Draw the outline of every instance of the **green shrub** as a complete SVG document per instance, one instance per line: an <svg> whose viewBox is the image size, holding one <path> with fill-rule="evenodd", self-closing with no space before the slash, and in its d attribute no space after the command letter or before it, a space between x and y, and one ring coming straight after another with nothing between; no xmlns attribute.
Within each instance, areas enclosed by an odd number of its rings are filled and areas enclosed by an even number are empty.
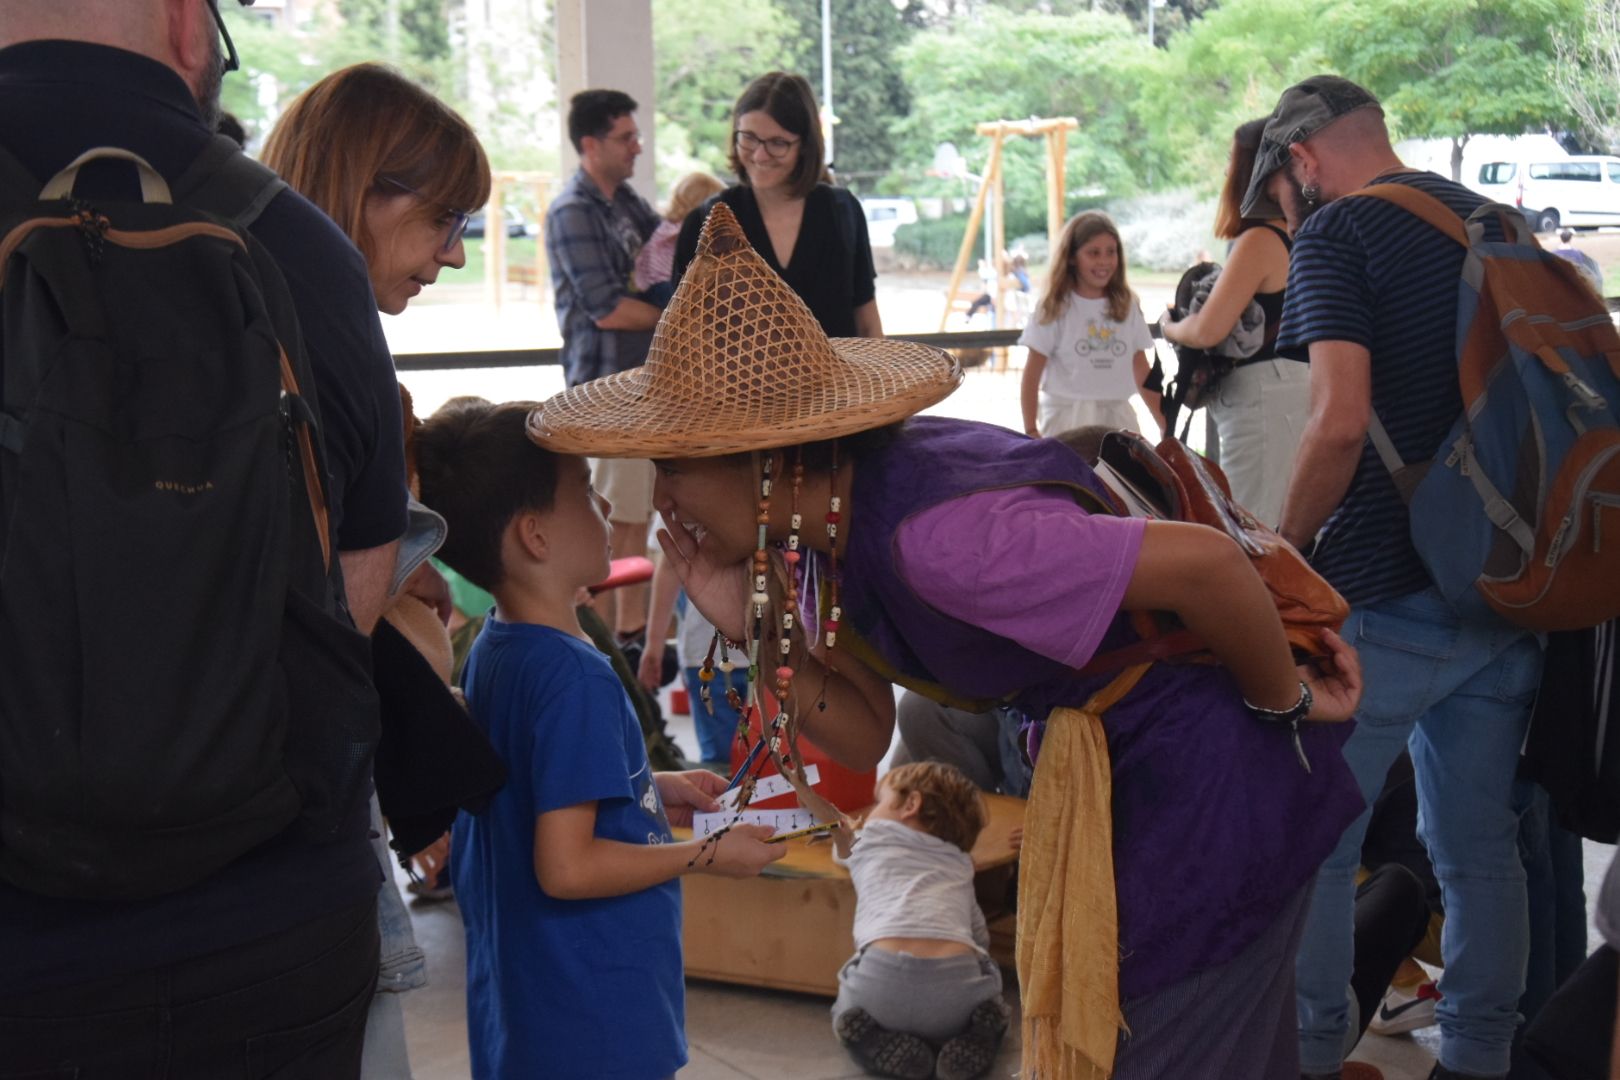
<svg viewBox="0 0 1620 1080"><path fill-rule="evenodd" d="M954 266L968 220L968 214L955 214L936 219L925 219L899 226L895 233L894 251L898 264L910 268L949 269Z"/></svg>
<svg viewBox="0 0 1620 1080"><path fill-rule="evenodd" d="M898 264L907 268L952 269L961 244L970 215L965 212L903 225L896 230L894 250ZM1046 226L1044 206L1018 209L1009 204L1005 232L1009 250L1022 243L1032 262L1043 262L1046 257ZM1066 200L1066 217L1087 209L1105 209L1108 201L1103 195L1071 195ZM981 217L967 269L972 271L983 252L983 221Z"/></svg>

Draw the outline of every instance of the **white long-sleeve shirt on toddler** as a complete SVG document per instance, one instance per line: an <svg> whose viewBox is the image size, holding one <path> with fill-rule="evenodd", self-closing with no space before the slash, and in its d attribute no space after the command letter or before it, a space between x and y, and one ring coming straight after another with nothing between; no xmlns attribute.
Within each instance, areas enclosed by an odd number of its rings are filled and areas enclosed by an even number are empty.
<svg viewBox="0 0 1620 1080"><path fill-rule="evenodd" d="M834 859L849 869L858 897L853 931L857 952L878 939L895 937L953 941L987 951L989 934L973 889L974 871L971 857L955 845L896 821L881 819L868 822L860 831L848 859Z"/></svg>

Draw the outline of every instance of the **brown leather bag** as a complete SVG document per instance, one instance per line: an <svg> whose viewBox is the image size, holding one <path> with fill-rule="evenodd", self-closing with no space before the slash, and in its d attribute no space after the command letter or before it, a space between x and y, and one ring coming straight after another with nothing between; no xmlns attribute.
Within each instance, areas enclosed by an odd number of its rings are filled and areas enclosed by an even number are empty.
<svg viewBox="0 0 1620 1080"><path fill-rule="evenodd" d="M1338 630L1349 613L1349 605L1283 538L1232 500L1229 482L1218 466L1174 438L1166 438L1155 447L1137 433L1119 430L1103 437L1096 473L1119 498L1121 515L1196 523L1219 529L1234 540L1249 556L1273 598L1296 657L1302 664L1329 654L1322 641L1323 630ZM1194 662L1214 662L1206 644L1167 613L1137 612L1133 617L1141 642L1097 656L1082 670L1086 674L1110 673L1145 661L1173 659Z"/></svg>

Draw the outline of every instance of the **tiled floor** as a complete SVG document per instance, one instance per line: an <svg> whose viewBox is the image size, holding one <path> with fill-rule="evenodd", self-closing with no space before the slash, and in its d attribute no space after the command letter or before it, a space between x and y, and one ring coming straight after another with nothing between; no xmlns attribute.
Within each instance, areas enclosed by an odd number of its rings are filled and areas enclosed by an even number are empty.
<svg viewBox="0 0 1620 1080"><path fill-rule="evenodd" d="M841 1080L865 1075L847 1057L831 1034L827 999L800 994L760 990L690 980L687 1001L691 1062L678 1076L682 1080ZM404 997L411 1058L416 1080L460 1080L468 1076L464 1010L463 938L454 904L415 904L411 909L419 942L429 955L431 985ZM1367 1037L1356 1057L1382 1066L1387 1080L1423 1080L1432 1062L1431 1032L1419 1032L1419 1039ZM1017 1075L1019 1044L1016 1015L991 1077L1008 1079ZM1017 1007L1016 981L1008 971L1009 1001Z"/></svg>
<svg viewBox="0 0 1620 1080"><path fill-rule="evenodd" d="M687 1028L691 1049L691 1063L679 1073L680 1080L851 1080L866 1075L848 1059L831 1032L827 999L800 994L761 990L700 981L688 981ZM415 1080L464 1080L468 1075L465 1015L464 942L459 916L453 903L427 904L412 902L411 910L418 941L429 957L430 985L405 995L407 1032ZM1438 1029L1430 1028L1408 1036L1364 1038L1354 1057L1381 1067L1386 1080L1425 1080L1438 1047ZM992 1078L1016 1077L1019 1055L1017 1014L991 1074ZM1588 843L1586 853L1587 896L1593 896L1614 849ZM693 746L690 719L672 718L671 728L683 748ZM1007 973L1008 1001L1017 1006L1016 978Z"/></svg>

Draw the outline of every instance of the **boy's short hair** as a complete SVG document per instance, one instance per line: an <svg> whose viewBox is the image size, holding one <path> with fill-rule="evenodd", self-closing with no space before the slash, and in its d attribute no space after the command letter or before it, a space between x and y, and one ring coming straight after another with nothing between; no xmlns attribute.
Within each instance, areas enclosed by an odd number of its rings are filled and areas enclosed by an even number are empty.
<svg viewBox="0 0 1620 1080"><path fill-rule="evenodd" d="M917 762L897 766L884 775L882 782L903 801L914 791L921 795L920 822L926 832L969 853L988 820L988 815L979 789L958 767L942 762Z"/></svg>
<svg viewBox="0 0 1620 1080"><path fill-rule="evenodd" d="M547 511L554 505L558 476L557 455L534 444L526 434L527 417L535 402L512 402L496 405L480 398L462 397L448 402L421 424L414 437L422 502L445 517L449 533L437 556L467 579L487 591L501 584L505 575L501 560L502 535L514 516L523 511Z"/></svg>
<svg viewBox="0 0 1620 1080"><path fill-rule="evenodd" d="M607 89L589 89L575 94L571 99L567 122L570 141L576 153L583 152L583 139L588 136L598 138L606 136L618 118L637 112L638 102L622 91Z"/></svg>

